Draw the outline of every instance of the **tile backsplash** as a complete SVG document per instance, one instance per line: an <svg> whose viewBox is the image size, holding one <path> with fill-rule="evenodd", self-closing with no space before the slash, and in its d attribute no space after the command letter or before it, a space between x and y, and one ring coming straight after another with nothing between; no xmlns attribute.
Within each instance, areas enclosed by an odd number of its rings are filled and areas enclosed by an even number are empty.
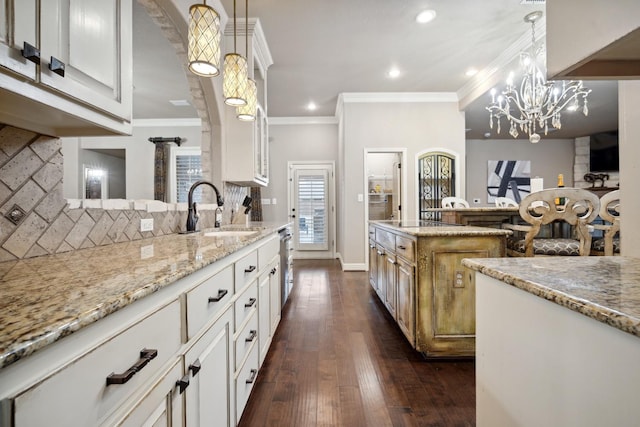
<svg viewBox="0 0 640 427"><path fill-rule="evenodd" d="M63 196L62 182L63 172L63 162L60 139L0 124L0 262L51 254L175 233L184 229L186 221L186 204L168 204L152 201L90 201L67 201ZM230 207L242 201L247 192L246 188L230 184L224 184L225 207ZM213 227L214 212L202 206L200 210L199 228ZM154 218L154 231L140 232L140 221L144 218ZM231 208L224 211L223 223L230 223Z"/></svg>

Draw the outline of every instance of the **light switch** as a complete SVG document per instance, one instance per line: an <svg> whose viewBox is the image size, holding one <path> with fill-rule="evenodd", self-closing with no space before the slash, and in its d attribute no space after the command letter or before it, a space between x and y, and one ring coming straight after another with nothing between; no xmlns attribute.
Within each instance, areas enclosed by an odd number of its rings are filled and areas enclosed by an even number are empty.
<svg viewBox="0 0 640 427"><path fill-rule="evenodd" d="M275 205L277 204L277 199L275 198L272 199L272 204Z"/></svg>
<svg viewBox="0 0 640 427"><path fill-rule="evenodd" d="M359 202L363 202L364 199L363 194L358 194L357 197L357 201Z"/></svg>

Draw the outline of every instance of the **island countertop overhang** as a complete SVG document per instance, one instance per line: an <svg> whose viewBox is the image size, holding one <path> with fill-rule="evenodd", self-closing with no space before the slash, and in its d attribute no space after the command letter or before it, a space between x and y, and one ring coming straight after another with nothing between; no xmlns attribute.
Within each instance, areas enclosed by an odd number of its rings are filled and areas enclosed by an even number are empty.
<svg viewBox="0 0 640 427"><path fill-rule="evenodd" d="M640 259L622 256L606 257L586 257L476 258L463 260L463 265L473 270L584 315L628 333L640 337Z"/></svg>

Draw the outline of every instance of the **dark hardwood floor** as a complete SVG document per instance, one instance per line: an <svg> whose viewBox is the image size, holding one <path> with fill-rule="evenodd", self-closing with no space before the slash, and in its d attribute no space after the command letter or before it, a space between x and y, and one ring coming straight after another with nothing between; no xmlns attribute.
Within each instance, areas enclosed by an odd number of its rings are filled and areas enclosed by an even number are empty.
<svg viewBox="0 0 640 427"><path fill-rule="evenodd" d="M281 322L239 425L244 427L263 426L311 427L316 426L475 426L475 366L473 361L428 361L412 349L369 285L367 272L341 272L338 261L296 260L294 271L294 290L284 309Z"/></svg>

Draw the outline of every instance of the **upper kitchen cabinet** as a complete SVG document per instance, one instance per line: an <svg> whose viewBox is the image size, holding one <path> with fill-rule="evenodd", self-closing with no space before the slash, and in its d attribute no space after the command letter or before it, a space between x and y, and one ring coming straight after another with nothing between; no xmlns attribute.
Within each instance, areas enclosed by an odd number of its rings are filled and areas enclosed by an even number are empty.
<svg viewBox="0 0 640 427"><path fill-rule="evenodd" d="M547 68L549 78L562 80L571 78L597 80L611 80L636 79L640 78L640 22L638 18L640 11L640 3L636 0L617 0L614 7L600 0L566 0L547 2L546 11Z"/></svg>
<svg viewBox="0 0 640 427"><path fill-rule="evenodd" d="M1 20L0 61L0 122L54 136L78 136L130 134L132 114L132 0L8 0L0 5Z"/></svg>
<svg viewBox="0 0 640 427"><path fill-rule="evenodd" d="M267 104L267 68L272 65L273 61L258 19L249 19L248 28L249 41L248 46L248 67L251 75L256 82L258 95L258 105L255 121L249 122L237 120L235 108L226 106L225 111L225 139L223 155L223 180L243 186L267 186L269 181L269 154ZM237 33L237 52L242 54L245 50L245 27L244 20L238 20ZM225 45L228 51L232 51L234 45L233 38L233 22L231 21L225 32Z"/></svg>

